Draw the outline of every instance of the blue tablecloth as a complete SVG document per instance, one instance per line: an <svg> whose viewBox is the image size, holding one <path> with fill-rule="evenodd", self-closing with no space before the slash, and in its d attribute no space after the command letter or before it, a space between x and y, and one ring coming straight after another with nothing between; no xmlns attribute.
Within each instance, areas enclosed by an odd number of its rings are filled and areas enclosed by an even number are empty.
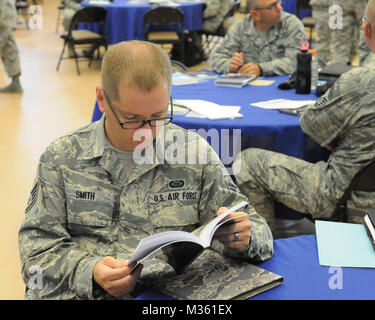
<svg viewBox="0 0 375 320"><path fill-rule="evenodd" d="M223 105L237 105L241 106L240 112L245 117L237 119L213 120L194 118L190 118L176 114L172 122L186 129L203 129L207 131L212 128L219 130L226 129L230 129L230 134L235 129L241 129L241 150L251 147L257 147L283 153L287 155L294 156L312 162L327 159L329 154L327 150L322 148L308 136L304 134L299 125L299 117L283 114L276 110L268 110L250 106L250 102L256 102L279 98L298 100L318 99L314 93L307 95L296 94L294 90L285 91L278 89L277 85L288 79L288 76L279 76L275 77L267 77L266 80L275 80L275 83L269 86L247 86L243 88L234 88L218 87L214 86L214 80L202 83L190 85L176 86L172 86L172 97L175 99L202 99ZM97 120L102 116L96 104L92 120L93 121ZM215 150L221 157L220 150ZM223 161L226 166L230 164Z"/></svg>
<svg viewBox="0 0 375 320"><path fill-rule="evenodd" d="M147 3L129 3L128 0L114 0L113 2L107 5L101 5L107 9L107 15L105 27L105 33L108 43L112 44L124 41L136 39L141 40L143 39L143 18L146 12L156 5L151 5ZM200 30L202 27L202 16L204 4L203 2L181 2L178 8L184 12L185 22L184 20L185 29L190 30ZM80 5L84 7L89 5L88 1L83 1Z"/></svg>
<svg viewBox="0 0 375 320"><path fill-rule="evenodd" d="M258 265L260 267L280 275L284 277L284 282L279 286L251 298L253 300L353 300L375 300L375 273L374 269L356 268L342 268L341 269L320 266L319 263L316 236L303 236L285 239L274 240L274 249L275 253L273 257L265 262ZM140 300L165 299L172 299L171 297L153 290L148 290L136 298Z"/></svg>

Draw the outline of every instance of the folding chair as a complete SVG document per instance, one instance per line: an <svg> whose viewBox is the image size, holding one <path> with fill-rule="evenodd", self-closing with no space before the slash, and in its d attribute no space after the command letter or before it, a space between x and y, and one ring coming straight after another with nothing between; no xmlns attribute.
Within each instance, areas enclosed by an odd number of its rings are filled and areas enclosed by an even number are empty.
<svg viewBox="0 0 375 320"><path fill-rule="evenodd" d="M333 219L341 221L347 222L349 214L354 215L365 215L366 208L363 209L363 211L354 210L347 207L347 203L351 196L352 192L359 191L369 192L373 192L375 197L375 159L365 167L358 171L352 180L341 199L340 199L336 208L333 214ZM375 204L375 198L374 202Z"/></svg>
<svg viewBox="0 0 375 320"><path fill-rule="evenodd" d="M178 47L180 50L182 63L185 61L184 51L184 15L183 11L177 8L171 7L166 7L160 6L148 10L144 16L143 27L143 34L144 40L158 44L171 44ZM177 31L171 31L173 27L178 27Z"/></svg>
<svg viewBox="0 0 375 320"><path fill-rule="evenodd" d="M76 63L76 69L79 76L80 72L78 64L78 56L74 46L78 45L89 44L93 45L89 57L89 67L91 64L95 50L98 50L98 58L100 53L99 52L100 46L104 46L107 51L107 42L104 33L104 27L107 11L102 7L92 6L88 6L77 11L72 18L68 31L61 33L60 37L64 40L64 45L56 69L58 72L62 59L70 59L70 57L66 58L63 58L66 46L70 46L74 54L74 58ZM76 29L80 23L89 24L99 23L99 31L98 33L85 29Z"/></svg>

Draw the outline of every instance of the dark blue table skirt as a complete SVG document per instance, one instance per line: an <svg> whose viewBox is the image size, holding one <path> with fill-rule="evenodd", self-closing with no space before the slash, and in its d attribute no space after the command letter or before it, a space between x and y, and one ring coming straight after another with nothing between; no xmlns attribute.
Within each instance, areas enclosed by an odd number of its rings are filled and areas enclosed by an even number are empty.
<svg viewBox="0 0 375 320"><path fill-rule="evenodd" d="M282 2L282 6L284 11L289 13L296 14L296 1L298 0L283 0ZM301 19L307 16L311 16L311 11L305 10L301 10L300 15L301 15Z"/></svg>
<svg viewBox="0 0 375 320"><path fill-rule="evenodd" d="M128 0L114 0L113 2L107 5L103 5L107 10L107 15L105 29L105 33L108 43L112 44L124 41L136 39L141 40L143 39L143 18L145 14L150 8L155 7L155 5L151 5L147 3L141 4L143 3L136 4L128 3ZM177 7L184 12L184 21L185 29L190 30L200 30L202 27L202 16L204 3L193 2L189 3L182 3ZM89 5L87 1L83 1L80 5L84 7Z"/></svg>
<svg viewBox="0 0 375 320"><path fill-rule="evenodd" d="M253 300L350 300L375 300L375 273L374 269L357 268L332 268L319 265L316 235L310 236L303 236L285 239L274 240L274 249L275 253L273 257L265 262L258 265L260 267L280 275L284 277L284 282L279 286L251 298ZM173 299L166 295L150 289L139 296L137 300L169 299Z"/></svg>

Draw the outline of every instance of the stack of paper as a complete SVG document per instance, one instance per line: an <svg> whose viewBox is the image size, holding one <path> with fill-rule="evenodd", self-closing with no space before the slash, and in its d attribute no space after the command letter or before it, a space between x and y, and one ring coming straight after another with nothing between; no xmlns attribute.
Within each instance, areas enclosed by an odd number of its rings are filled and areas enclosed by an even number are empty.
<svg viewBox="0 0 375 320"><path fill-rule="evenodd" d="M207 118L212 120L223 119L228 119L241 118L244 116L239 113L241 106L225 106L219 105L215 103L204 100L183 99L179 100L175 100L176 104L184 106L191 111L185 116L192 117L200 117Z"/></svg>
<svg viewBox="0 0 375 320"><path fill-rule="evenodd" d="M307 105L315 103L316 100L298 100L278 99L272 99L274 100L269 100L261 102L253 103L249 104L256 107L258 107L268 109L297 109Z"/></svg>

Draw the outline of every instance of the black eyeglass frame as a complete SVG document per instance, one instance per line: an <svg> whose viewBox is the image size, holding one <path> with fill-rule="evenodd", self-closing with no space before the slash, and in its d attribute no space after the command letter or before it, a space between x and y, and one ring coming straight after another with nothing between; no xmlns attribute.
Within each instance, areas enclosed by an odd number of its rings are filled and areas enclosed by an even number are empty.
<svg viewBox="0 0 375 320"><path fill-rule="evenodd" d="M134 129L138 129L142 127L147 123L152 127L159 127L164 126L170 123L173 119L173 100L171 96L170 95L170 99L171 111L170 116L163 118L150 119L146 120L124 121L121 121L119 117L115 111L109 98L106 92L103 88L101 88L104 94L106 100L111 110L118 122L121 127L126 130ZM124 127L124 125L129 124L131 123L141 123L139 127L131 128ZM154 121L159 121L163 120L170 120L162 125L155 125L150 122Z"/></svg>
<svg viewBox="0 0 375 320"><path fill-rule="evenodd" d="M282 0L277 0L277 1L269 5L268 7L264 8L258 8L252 9L257 11L262 10L267 10L271 11L275 9L278 3L279 4L282 6Z"/></svg>

